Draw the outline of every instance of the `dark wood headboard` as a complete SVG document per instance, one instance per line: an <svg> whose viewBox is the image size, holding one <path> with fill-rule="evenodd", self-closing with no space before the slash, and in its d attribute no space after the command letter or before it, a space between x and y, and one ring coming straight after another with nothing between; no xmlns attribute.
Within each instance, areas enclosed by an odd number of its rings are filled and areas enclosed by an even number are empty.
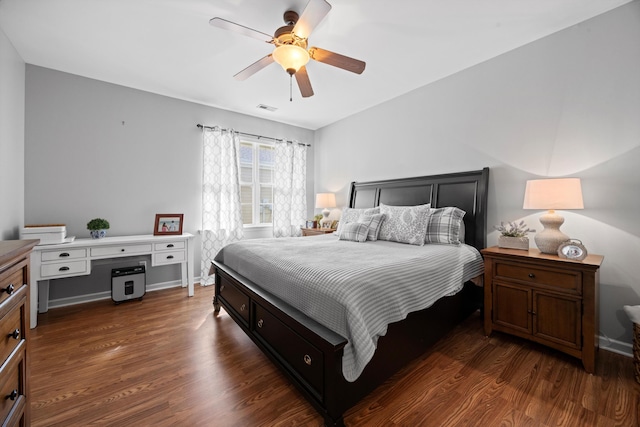
<svg viewBox="0 0 640 427"><path fill-rule="evenodd" d="M481 170L447 174L369 182L351 182L349 207L354 208L368 208L375 207L382 203L387 205L404 206L410 206L430 203L433 208L455 206L465 211L464 221L465 227L465 243L480 249L486 248L487 196L488 190L489 168L485 168Z"/></svg>

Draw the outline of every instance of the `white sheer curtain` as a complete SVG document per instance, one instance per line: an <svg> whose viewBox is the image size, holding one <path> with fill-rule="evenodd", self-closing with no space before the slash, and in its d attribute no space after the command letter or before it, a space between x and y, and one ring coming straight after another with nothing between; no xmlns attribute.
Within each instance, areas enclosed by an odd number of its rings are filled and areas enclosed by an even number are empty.
<svg viewBox="0 0 640 427"><path fill-rule="evenodd" d="M304 225L306 220L306 145L300 144L294 141L293 143L277 142L275 148L274 183L273 230L274 237L301 236L300 227Z"/></svg>
<svg viewBox="0 0 640 427"><path fill-rule="evenodd" d="M204 128L203 133L203 173L202 204L202 237L201 260L201 285L213 282L213 277L208 277L211 261L222 247L229 243L243 239L243 227L241 211L239 172L239 139L237 133L232 130L227 131L218 128L210 129Z"/></svg>

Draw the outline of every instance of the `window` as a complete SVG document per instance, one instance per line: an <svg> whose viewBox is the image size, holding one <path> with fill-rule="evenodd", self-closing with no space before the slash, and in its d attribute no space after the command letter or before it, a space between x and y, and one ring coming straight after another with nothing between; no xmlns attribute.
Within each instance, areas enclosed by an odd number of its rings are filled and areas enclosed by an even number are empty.
<svg viewBox="0 0 640 427"><path fill-rule="evenodd" d="M244 226L257 225L272 225L273 199L273 174L275 155L274 146L250 141L240 141L240 175L242 218Z"/></svg>

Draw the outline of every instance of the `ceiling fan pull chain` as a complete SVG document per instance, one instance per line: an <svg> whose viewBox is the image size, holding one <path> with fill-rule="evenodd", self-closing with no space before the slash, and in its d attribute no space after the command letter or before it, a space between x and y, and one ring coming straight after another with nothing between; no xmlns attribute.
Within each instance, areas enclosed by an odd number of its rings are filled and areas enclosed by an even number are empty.
<svg viewBox="0 0 640 427"><path fill-rule="evenodd" d="M292 82L293 74L290 74L290 102L292 102Z"/></svg>

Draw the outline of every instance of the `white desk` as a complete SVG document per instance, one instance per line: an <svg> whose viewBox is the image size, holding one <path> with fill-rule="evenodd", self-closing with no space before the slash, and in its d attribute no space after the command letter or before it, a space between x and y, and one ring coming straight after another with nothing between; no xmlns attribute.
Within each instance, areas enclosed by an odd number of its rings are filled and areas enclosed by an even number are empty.
<svg viewBox="0 0 640 427"><path fill-rule="evenodd" d="M53 279L87 275L91 274L91 260L106 259L145 255L151 255L151 265L156 266L174 264L181 264L182 287L188 286L188 296L194 296L194 278L193 267L194 259L193 234L185 233L181 235L161 236L147 235L107 237L99 239L77 239L73 242L61 244L35 246L31 254L30 279L30 318L31 328L36 328L38 312L43 313L48 311L49 287L49 280Z"/></svg>

